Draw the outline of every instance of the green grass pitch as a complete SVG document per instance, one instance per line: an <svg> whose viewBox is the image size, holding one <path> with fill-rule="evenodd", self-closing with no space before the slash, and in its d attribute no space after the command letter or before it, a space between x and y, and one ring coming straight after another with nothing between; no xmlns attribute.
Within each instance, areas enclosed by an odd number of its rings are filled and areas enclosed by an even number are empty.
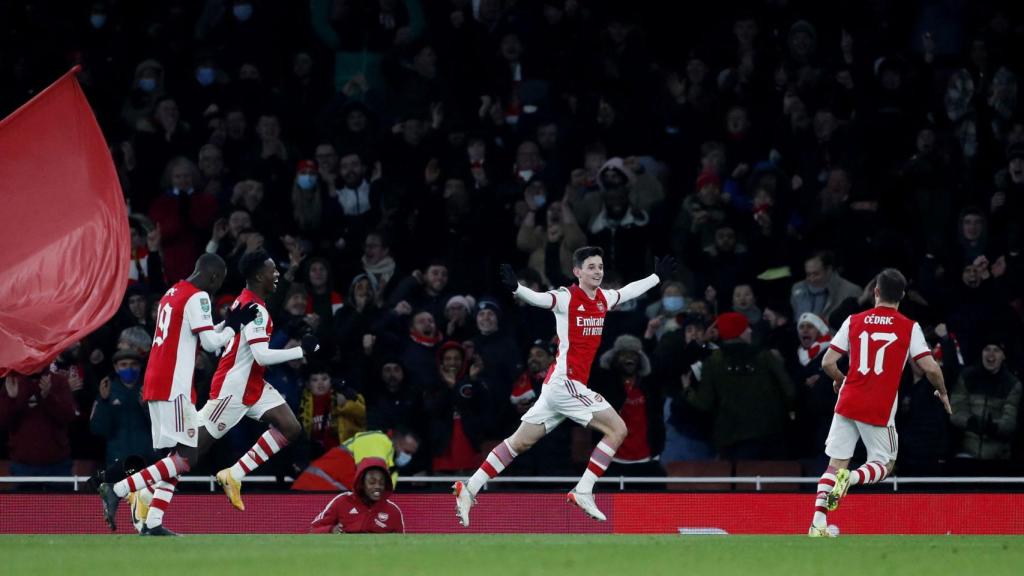
<svg viewBox="0 0 1024 576"><path fill-rule="evenodd" d="M918 574L930 576L974 574L992 576L1024 574L1024 537L922 536L846 536L829 540L791 536L457 535L418 535L396 536L350 535L194 535L173 539L147 539L136 536L37 536L0 536L0 573L7 575L106 575L137 574L141 576L214 574L219 576L266 574L286 576L324 574L388 576L395 575L495 576L500 575L588 575L644 576L657 574L743 576L855 574L859 576Z"/></svg>

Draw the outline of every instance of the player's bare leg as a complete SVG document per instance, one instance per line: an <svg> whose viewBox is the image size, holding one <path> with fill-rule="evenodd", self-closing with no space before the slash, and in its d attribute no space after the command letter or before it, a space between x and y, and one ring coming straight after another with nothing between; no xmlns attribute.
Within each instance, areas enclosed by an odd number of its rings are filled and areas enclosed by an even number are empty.
<svg viewBox="0 0 1024 576"><path fill-rule="evenodd" d="M606 470L618 448L624 440L627 434L627 429L625 423L616 411L610 407L594 414L588 427L602 432L604 436L592 453L587 469L576 486L567 496L567 500L576 505L593 518L602 521L608 518L599 510L594 499L593 490L596 481Z"/></svg>
<svg viewBox="0 0 1024 576"><path fill-rule="evenodd" d="M241 481L246 475L264 463L290 443L297 439L301 431L301 427L293 412L285 403L270 409L260 419L271 427L261 436L255 445L232 466L218 472L216 478L234 507L244 511L245 507L240 495Z"/></svg>
<svg viewBox="0 0 1024 576"><path fill-rule="evenodd" d="M469 527L469 513L475 502L475 496L488 480L496 476L506 468L516 456L526 451L547 434L545 425L522 422L516 432L493 449L485 461L466 483L458 481L453 485L453 493L456 498L456 510L461 526Z"/></svg>

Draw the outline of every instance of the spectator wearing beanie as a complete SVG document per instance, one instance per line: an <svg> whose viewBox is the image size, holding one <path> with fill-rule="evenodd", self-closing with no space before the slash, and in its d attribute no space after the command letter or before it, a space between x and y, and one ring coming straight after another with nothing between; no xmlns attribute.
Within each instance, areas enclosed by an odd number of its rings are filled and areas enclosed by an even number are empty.
<svg viewBox="0 0 1024 576"><path fill-rule="evenodd" d="M639 338L631 335L622 335L617 337L612 348L601 354L599 362L600 369L594 374L592 388L604 396L625 422L628 431L627 436L616 453L609 468L611 475L655 476L665 474L658 459L665 446L665 431L663 413L663 401L657 380L651 376L652 370L651 363Z"/></svg>
<svg viewBox="0 0 1024 576"><path fill-rule="evenodd" d="M494 299L484 298L478 304L476 315L477 334L472 340L476 354L482 358L484 365L481 377L487 384L494 397L499 398L508 397L511 393L512 386L518 374L520 353L518 347L508 331L502 328L503 310Z"/></svg>
<svg viewBox="0 0 1024 576"><path fill-rule="evenodd" d="M714 231L727 220L728 208L722 197L721 180L713 170L704 170L698 177L695 184L695 193L688 195L683 202L672 229L673 249L680 262L686 261L689 255L702 252L704 248L714 245Z"/></svg>
<svg viewBox="0 0 1024 576"><path fill-rule="evenodd" d="M141 399L143 377L142 368L142 359L136 352L128 350L120 350L112 356L113 373L100 382L96 401L92 409L90 420L91 433L106 438L106 466L110 466L117 460L123 461L128 456L135 455L147 458L152 454L152 444L150 436L150 421L148 409Z"/></svg>
<svg viewBox="0 0 1024 576"><path fill-rule="evenodd" d="M1018 414L1022 393L1022 384L1006 367L1005 344L999 339L990 336L982 349L980 362L966 368L953 388L950 399L953 407L952 424L963 432L963 438L957 450L957 456L983 460L1005 460L1011 457L1011 444L1018 425Z"/></svg>
<svg viewBox="0 0 1024 576"><path fill-rule="evenodd" d="M739 313L730 312L719 315L715 323L722 346L701 364L700 386L695 387L684 382L686 400L693 406L711 414L714 419L712 437L720 456L727 459L772 459L786 457L784 433L787 419L795 419L795 389L780 360L769 351L756 349L751 344L751 330L745 316Z"/></svg>

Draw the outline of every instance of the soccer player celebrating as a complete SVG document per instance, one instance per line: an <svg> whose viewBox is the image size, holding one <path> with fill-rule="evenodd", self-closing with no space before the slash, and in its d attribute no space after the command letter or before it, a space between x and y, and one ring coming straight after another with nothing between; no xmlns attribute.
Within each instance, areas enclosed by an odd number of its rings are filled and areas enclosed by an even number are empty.
<svg viewBox="0 0 1024 576"><path fill-rule="evenodd" d="M847 318L831 342L822 362L823 371L830 377L839 396L825 451L831 462L818 483L814 517L808 534L813 537L829 537L826 512L835 510L851 485L878 483L892 472L897 455L898 437L894 425L898 388L908 357L922 369L948 413L952 413L941 369L932 356L919 325L897 312L905 292L906 280L899 270L884 269L877 277L874 290L875 307ZM867 449L867 462L851 473L847 468L859 438ZM844 375L837 367L838 360L847 353L850 357L848 374Z"/></svg>
<svg viewBox="0 0 1024 576"><path fill-rule="evenodd" d="M198 424L193 383L197 344L213 354L234 338L241 325L254 319L257 310L241 306L230 313L222 326L215 328L212 323L210 292L215 293L221 286L226 274L226 265L218 255L204 254L198 259L193 275L170 288L159 302L157 324L143 387L143 398L148 404L151 419L154 449L172 449L169 454L154 464L115 483L103 482L99 487L106 522L112 531L116 531L115 517L121 498L144 489L153 489L153 498L142 534L164 536L175 534L162 526L163 514L172 497L178 477L197 463L200 455L198 446L213 443Z"/></svg>
<svg viewBox="0 0 1024 576"><path fill-rule="evenodd" d="M502 264L500 274L503 285L528 304L552 310L556 318L556 329L559 343L555 362L549 370L540 395L535 404L521 417L522 423L515 433L497 446L467 482L457 482L453 485L459 522L468 528L470 510L475 503L475 496L487 481L501 472L519 454L523 453L567 418L605 434L591 455L587 469L576 486L568 495L568 501L576 505L593 518L603 521L607 519L596 505L593 492L595 482L604 472L628 432L623 420L604 398L587 387L590 367L601 340L605 317L609 309L642 295L675 270L675 260L670 257L656 260L654 274L616 290L600 289L604 274L603 251L598 247L584 247L574 251L573 272L579 283L568 288L539 293L520 285L510 265Z"/></svg>
<svg viewBox="0 0 1024 576"><path fill-rule="evenodd" d="M222 354L212 382L210 398L200 413L201 424L214 439L219 439L246 416L269 424L270 428L260 437L256 444L231 467L218 472L216 477L234 507L245 510L240 494L241 479L297 438L301 430L299 422L278 391L264 380L265 367L307 357L320 348L314 335L307 334L302 337L301 347L272 351L267 345L273 330L273 324L264 301L275 291L280 274L273 259L263 249L242 256L239 266L247 284L232 306L232 310L255 305L255 318L231 339Z"/></svg>

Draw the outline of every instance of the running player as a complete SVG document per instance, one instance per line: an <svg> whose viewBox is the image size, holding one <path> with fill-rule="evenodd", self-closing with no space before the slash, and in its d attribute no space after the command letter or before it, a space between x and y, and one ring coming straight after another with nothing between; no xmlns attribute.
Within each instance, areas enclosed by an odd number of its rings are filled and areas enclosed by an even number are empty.
<svg viewBox="0 0 1024 576"><path fill-rule="evenodd" d="M220 439L245 416L271 425L254 446L231 467L219 471L216 477L233 506L240 510L245 510L240 494L241 479L297 438L302 430L298 420L278 391L264 380L265 367L307 357L319 348L316 337L310 334L302 336L301 347L272 351L267 345L273 330L273 323L264 301L275 291L280 274L273 259L263 249L242 256L239 269L248 283L231 307L237 309L255 305L257 315L228 344L223 353L212 382L210 399L200 412L201 424L214 439Z"/></svg>
<svg viewBox="0 0 1024 576"><path fill-rule="evenodd" d="M948 413L952 413L941 369L932 356L919 325L897 312L906 288L906 279L899 271L891 268L882 271L876 278L874 291L875 308L848 317L832 340L821 367L833 381L833 385L839 396L825 451L830 458L829 466L819 481L815 503L815 511L809 533L813 537L829 537L826 512L835 510L851 485L878 483L892 472L897 455L898 437L894 425L899 384L908 359L914 361L925 374ZM851 473L847 468L859 438L867 449L867 462ZM837 366L839 359L847 353L850 357L848 374L844 375Z"/></svg>
<svg viewBox="0 0 1024 576"><path fill-rule="evenodd" d="M535 292L519 284L511 266L503 264L500 271L503 285L528 304L553 310L559 343L555 362L550 368L537 402L521 417L522 423L515 433L497 446L467 482L457 482L453 485L459 522L468 528L470 510L475 503L475 496L487 481L501 472L519 454L523 453L567 418L605 434L591 455L587 470L566 499L595 519L603 521L607 518L597 507L593 495L594 483L604 472L627 433L625 423L605 399L587 387L590 366L600 344L606 313L619 304L641 296L674 271L675 261L671 256L656 260L654 274L616 290L599 288L604 275L603 252L600 247L584 247L575 251L573 258L573 273L579 284L543 293Z"/></svg>
<svg viewBox="0 0 1024 576"><path fill-rule="evenodd" d="M103 482L99 487L106 522L112 531L116 531L115 515L121 499L132 493L152 487L153 498L142 534L147 535L175 535L162 526L163 513L170 501L179 476L198 463L200 455L198 446L211 444L210 439L198 425L193 384L197 345L201 344L204 350L214 353L234 338L239 326L255 318L255 308L239 308L231 312L223 325L215 328L212 323L210 293L216 293L225 279L226 269L224 261L216 254L204 254L198 259L193 275L170 288L159 302L157 324L144 382L143 399L147 401L150 414L154 449L171 449L169 454L154 464L115 483Z"/></svg>

